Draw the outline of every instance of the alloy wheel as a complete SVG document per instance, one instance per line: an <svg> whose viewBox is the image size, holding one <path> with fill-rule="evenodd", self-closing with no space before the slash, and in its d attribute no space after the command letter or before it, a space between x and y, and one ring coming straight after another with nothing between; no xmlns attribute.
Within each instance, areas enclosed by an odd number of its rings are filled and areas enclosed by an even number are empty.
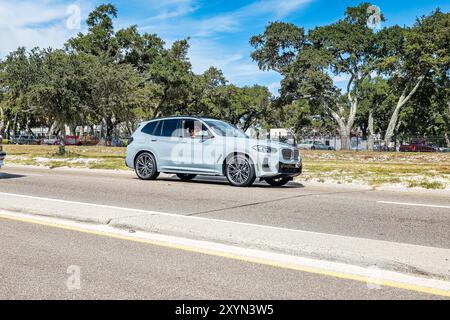
<svg viewBox="0 0 450 320"><path fill-rule="evenodd" d="M255 179L255 175L253 166L250 162L246 157L240 155L236 155L228 161L226 168L226 175L230 183L236 186L248 186L252 184Z"/></svg>

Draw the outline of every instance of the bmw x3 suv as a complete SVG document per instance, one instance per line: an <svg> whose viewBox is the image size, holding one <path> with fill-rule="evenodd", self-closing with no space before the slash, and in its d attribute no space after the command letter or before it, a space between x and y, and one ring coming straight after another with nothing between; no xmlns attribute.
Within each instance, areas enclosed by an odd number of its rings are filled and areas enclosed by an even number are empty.
<svg viewBox="0 0 450 320"><path fill-rule="evenodd" d="M271 141L251 139L242 131L226 122L210 118L182 117L170 117L157 119L141 123L130 139L127 147L126 162L127 167L134 169L138 177L143 180L154 180L162 173L176 174L181 180L190 181L198 175L225 176L232 186L247 187L252 185L257 178L274 186L283 186L302 173L302 159L298 149L292 145Z"/></svg>

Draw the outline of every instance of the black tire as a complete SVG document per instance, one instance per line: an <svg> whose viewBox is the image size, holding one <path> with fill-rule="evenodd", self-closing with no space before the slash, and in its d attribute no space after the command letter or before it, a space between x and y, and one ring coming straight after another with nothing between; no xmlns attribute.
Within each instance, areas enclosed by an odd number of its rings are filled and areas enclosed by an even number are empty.
<svg viewBox="0 0 450 320"><path fill-rule="evenodd" d="M153 180L157 179L160 173L158 172L157 171L157 165L155 157L150 153L146 152L143 152L136 157L134 168L135 166L135 172L139 179L144 180Z"/></svg>
<svg viewBox="0 0 450 320"><path fill-rule="evenodd" d="M251 160L247 157L243 155L239 154L230 157L227 159L225 167L225 174L229 182L232 186L241 187L249 187L253 184L256 179L256 175L254 166Z"/></svg>
<svg viewBox="0 0 450 320"><path fill-rule="evenodd" d="M312 152L313 151L317 149L315 147L311 147Z"/></svg>
<svg viewBox="0 0 450 320"><path fill-rule="evenodd" d="M193 174L177 174L177 177L182 180L185 181L190 181L194 179L197 175Z"/></svg>
<svg viewBox="0 0 450 320"><path fill-rule="evenodd" d="M270 185L276 187L280 187L285 185L291 181L293 179L289 178L286 178L287 177L283 178L279 178L271 179L273 178L265 179L265 181Z"/></svg>

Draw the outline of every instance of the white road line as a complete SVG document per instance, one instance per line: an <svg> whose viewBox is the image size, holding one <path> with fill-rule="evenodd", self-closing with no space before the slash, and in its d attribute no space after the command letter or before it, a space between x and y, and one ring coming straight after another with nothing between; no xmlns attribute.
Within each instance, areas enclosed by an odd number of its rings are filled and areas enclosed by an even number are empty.
<svg viewBox="0 0 450 320"><path fill-rule="evenodd" d="M396 202L383 201L379 201L376 203L386 204L390 204L404 206L413 206L422 207L439 208L450 209L450 206L439 205L425 204L410 203Z"/></svg>

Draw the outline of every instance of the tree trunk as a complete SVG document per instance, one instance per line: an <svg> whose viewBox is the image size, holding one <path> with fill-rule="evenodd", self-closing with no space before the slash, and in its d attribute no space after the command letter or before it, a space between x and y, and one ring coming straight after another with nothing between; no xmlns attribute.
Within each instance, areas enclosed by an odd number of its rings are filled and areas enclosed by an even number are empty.
<svg viewBox="0 0 450 320"><path fill-rule="evenodd" d="M338 125L338 131L340 136L341 142L341 150L351 150L351 131L353 127L355 114L357 105L352 103L351 116L350 114L349 119L346 124L336 111L335 112L332 108L328 107L327 108L331 114L331 115Z"/></svg>
<svg viewBox="0 0 450 320"><path fill-rule="evenodd" d="M108 145L111 143L113 131L114 129L114 123L111 118L112 117L106 117L105 121L106 125L106 145Z"/></svg>
<svg viewBox="0 0 450 320"><path fill-rule="evenodd" d="M374 129L374 124L373 111L371 111L369 112L368 125L368 149L369 151L373 151L374 149L374 140L375 136Z"/></svg>
<svg viewBox="0 0 450 320"><path fill-rule="evenodd" d="M425 78L425 76L421 76L414 87L408 95L407 94L408 85L407 85L399 99L392 115L386 131L384 139L385 141L386 146L389 146L393 137L398 120L401 109L412 97L416 92Z"/></svg>
<svg viewBox="0 0 450 320"><path fill-rule="evenodd" d="M0 106L0 135L2 135L4 130L4 111L2 106Z"/></svg>
<svg viewBox="0 0 450 320"><path fill-rule="evenodd" d="M53 122L48 132L48 136L50 139L50 136L55 135L57 135L56 128L57 130L57 125L58 125L56 121L54 122Z"/></svg>
<svg viewBox="0 0 450 320"><path fill-rule="evenodd" d="M351 150L351 132L349 132L347 128L341 128L343 129L338 129L340 135L341 143L341 150Z"/></svg>
<svg viewBox="0 0 450 320"><path fill-rule="evenodd" d="M5 130L6 138L9 139L11 138L10 133L10 123L9 119L6 123Z"/></svg>
<svg viewBox="0 0 450 320"><path fill-rule="evenodd" d="M18 114L16 113L14 117L13 124L13 129L14 135L17 135L18 134L17 129L17 120Z"/></svg>
<svg viewBox="0 0 450 320"><path fill-rule="evenodd" d="M65 151L66 133L66 128L65 124L59 124L60 146L59 144L59 147L58 154L62 156L65 155L66 149Z"/></svg>
<svg viewBox="0 0 450 320"><path fill-rule="evenodd" d="M25 129L26 133L31 133L30 122L31 124L31 120L27 115L26 120L26 124Z"/></svg>

